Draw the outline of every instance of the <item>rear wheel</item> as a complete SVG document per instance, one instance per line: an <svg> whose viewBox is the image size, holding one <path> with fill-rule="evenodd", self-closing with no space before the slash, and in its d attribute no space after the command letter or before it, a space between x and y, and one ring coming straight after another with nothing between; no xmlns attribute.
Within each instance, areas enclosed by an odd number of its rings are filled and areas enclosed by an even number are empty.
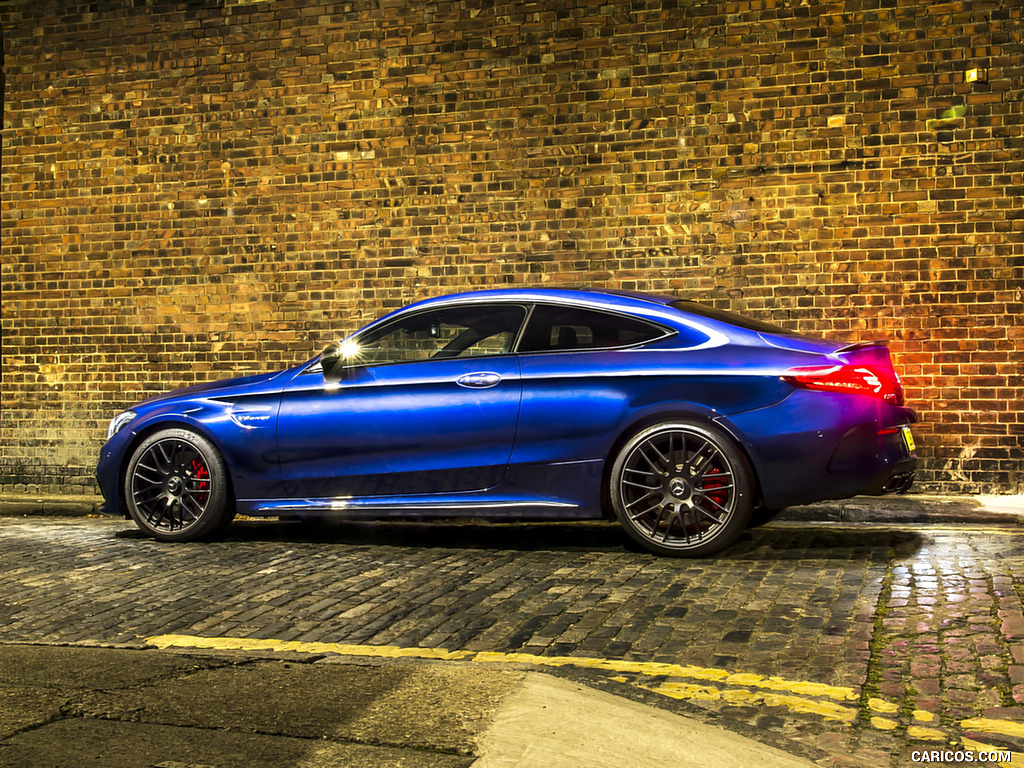
<svg viewBox="0 0 1024 768"><path fill-rule="evenodd" d="M629 535L647 549L660 555L694 557L712 554L731 544L748 525L753 507L752 474L745 458L728 437L711 427L697 422L679 421L651 426L639 432L624 445L612 466L610 492L614 513Z"/></svg>
<svg viewBox="0 0 1024 768"><path fill-rule="evenodd" d="M160 431L146 438L134 451L125 474L124 495L130 514L141 529L159 541L192 541L210 537L221 531L232 519L227 490L227 473L221 456L209 441L190 430L174 428Z"/></svg>

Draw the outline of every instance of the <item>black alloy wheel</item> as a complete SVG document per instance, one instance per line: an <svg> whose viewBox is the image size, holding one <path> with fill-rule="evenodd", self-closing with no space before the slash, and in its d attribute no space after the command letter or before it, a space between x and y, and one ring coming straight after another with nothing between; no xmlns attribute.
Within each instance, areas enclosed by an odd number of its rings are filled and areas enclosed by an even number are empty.
<svg viewBox="0 0 1024 768"><path fill-rule="evenodd" d="M732 543L748 525L753 507L752 473L745 458L730 439L716 429L696 422L679 421L655 425L642 430L625 444L612 466L610 491L614 512L628 534L645 548L660 555L687 557L699 557L717 552Z"/></svg>
<svg viewBox="0 0 1024 768"><path fill-rule="evenodd" d="M210 442L200 435L187 429L172 428L157 432L143 440L133 453L125 474L124 497L130 514L141 529L160 541L192 541L207 538L219 532L229 523L232 516L228 511L227 476L222 458Z"/></svg>

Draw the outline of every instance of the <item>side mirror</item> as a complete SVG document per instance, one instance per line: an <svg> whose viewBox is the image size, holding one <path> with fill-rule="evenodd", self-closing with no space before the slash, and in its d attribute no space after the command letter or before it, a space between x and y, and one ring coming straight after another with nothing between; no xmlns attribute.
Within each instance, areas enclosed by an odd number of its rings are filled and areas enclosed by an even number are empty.
<svg viewBox="0 0 1024 768"><path fill-rule="evenodd" d="M325 348L321 354L321 367L325 380L337 381L341 379L341 373L342 369L341 365L343 357L342 348L340 342L333 342Z"/></svg>
<svg viewBox="0 0 1024 768"><path fill-rule="evenodd" d="M355 370L361 367L358 345L351 340L341 342L335 341L328 345L321 354L320 362L325 380L330 381L338 381L350 379L353 375Z"/></svg>

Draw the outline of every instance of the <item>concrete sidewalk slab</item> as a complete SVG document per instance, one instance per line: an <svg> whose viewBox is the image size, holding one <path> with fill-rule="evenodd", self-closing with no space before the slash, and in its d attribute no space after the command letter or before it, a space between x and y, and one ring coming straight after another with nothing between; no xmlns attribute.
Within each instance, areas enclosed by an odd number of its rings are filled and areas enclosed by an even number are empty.
<svg viewBox="0 0 1024 768"><path fill-rule="evenodd" d="M506 696L480 742L481 757L473 768L608 768L626 766L677 768L720 768L724 766L759 766L763 768L811 768L811 762L707 724L540 673L528 673L520 685Z"/></svg>

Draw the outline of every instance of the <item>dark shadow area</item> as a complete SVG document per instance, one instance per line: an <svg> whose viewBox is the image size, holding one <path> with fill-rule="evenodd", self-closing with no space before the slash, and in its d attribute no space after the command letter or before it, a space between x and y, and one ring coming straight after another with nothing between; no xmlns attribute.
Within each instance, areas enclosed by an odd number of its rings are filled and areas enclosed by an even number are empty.
<svg viewBox="0 0 1024 768"><path fill-rule="evenodd" d="M270 542L411 548L483 549L525 551L590 551L629 553L661 560L630 540L617 523L604 521L518 522L492 522L460 520L440 520L428 522L327 520L291 521L271 519L235 521L219 541L226 542ZM798 526L764 526L745 531L736 543L709 559L764 561L786 561L806 559L878 561L911 554L921 546L924 538L912 532L816 525ZM118 538L149 539L140 530L126 529L117 533Z"/></svg>
<svg viewBox="0 0 1024 768"><path fill-rule="evenodd" d="M627 538L618 524L602 521L503 523L458 520L416 521L385 521L322 520L292 521L269 519L234 521L219 541L227 542L260 542L311 543L327 545L363 545L426 548L500 549L529 551L542 550L576 551L581 550L626 551ZM134 528L118 532L118 537L148 539L144 533Z"/></svg>
<svg viewBox="0 0 1024 768"><path fill-rule="evenodd" d="M761 561L790 561L808 559L867 561L887 561L896 556L910 556L925 543L922 535L906 530L880 530L874 527L869 529L831 524L827 526L821 525L765 527L748 530L733 545L717 555L718 559Z"/></svg>

